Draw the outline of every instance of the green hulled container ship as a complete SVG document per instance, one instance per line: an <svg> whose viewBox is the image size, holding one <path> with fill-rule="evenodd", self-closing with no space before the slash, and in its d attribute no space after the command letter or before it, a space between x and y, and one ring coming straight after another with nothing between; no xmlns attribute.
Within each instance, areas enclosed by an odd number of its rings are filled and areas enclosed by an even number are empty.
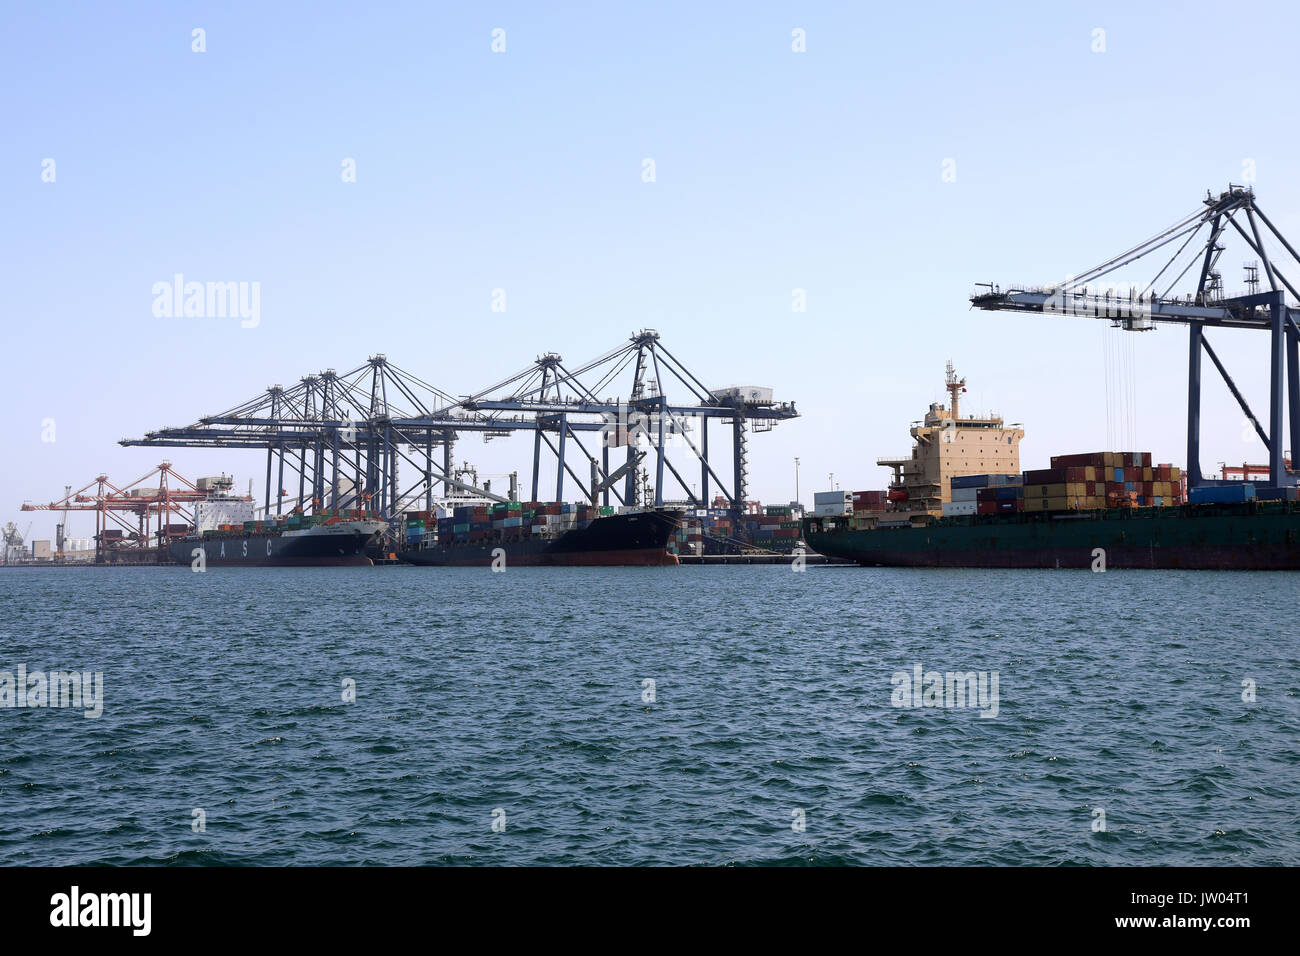
<svg viewBox="0 0 1300 956"><path fill-rule="evenodd" d="M958 402L967 385L948 363L946 383L951 405L936 403L910 430L915 443L911 455L877 460L895 472L887 494L833 491L817 494L814 514L803 519L803 537L809 547L828 557L866 565L907 567L1300 570L1300 503L1290 460L1284 462L1288 485L1261 488L1248 481L1190 479L1173 465L1152 463L1150 452L1089 452L1052 457L1050 468L1021 471L1019 461L1020 428L1006 427L1000 415L961 415ZM1243 465L1243 476L1268 469Z"/></svg>
<svg viewBox="0 0 1300 956"><path fill-rule="evenodd" d="M1300 503L1281 500L1171 507L947 517L901 526L854 529L851 517L809 517L804 520L804 538L809 546L821 554L867 566L1004 568L1300 570Z"/></svg>

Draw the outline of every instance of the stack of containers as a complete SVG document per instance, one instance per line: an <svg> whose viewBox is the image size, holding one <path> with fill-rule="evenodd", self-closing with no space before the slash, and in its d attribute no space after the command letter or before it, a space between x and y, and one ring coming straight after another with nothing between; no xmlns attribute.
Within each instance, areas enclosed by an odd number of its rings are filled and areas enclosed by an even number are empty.
<svg viewBox="0 0 1300 956"><path fill-rule="evenodd" d="M887 491L860 491L852 492L852 510L855 515L864 514L874 514L886 511L887 501Z"/></svg>
<svg viewBox="0 0 1300 956"><path fill-rule="evenodd" d="M774 551L788 552L793 550L797 544L800 536L800 522L794 518L792 510L789 506L767 506L760 521L755 542ZM761 541L757 535L762 535Z"/></svg>
<svg viewBox="0 0 1300 956"><path fill-rule="evenodd" d="M707 533L711 536L725 539L734 537L734 529L728 512L723 509L713 509L706 512L703 521Z"/></svg>
<svg viewBox="0 0 1300 956"><path fill-rule="evenodd" d="M1020 510L1021 488L1022 480L1019 474L986 473L982 474L957 476L950 478L950 501L942 504L942 513L944 517ZM980 503L993 504L991 508L980 509ZM1006 507L999 508L996 503L1000 501L1008 502Z"/></svg>
<svg viewBox="0 0 1300 956"><path fill-rule="evenodd" d="M853 491L830 491L828 492L815 492L814 497L814 515L821 517L831 517L850 516L853 512Z"/></svg>
<svg viewBox="0 0 1300 956"><path fill-rule="evenodd" d="M423 541L426 533L426 522L428 518L429 512L408 512L406 516L405 529L405 538L408 545L418 548Z"/></svg>
<svg viewBox="0 0 1300 956"><path fill-rule="evenodd" d="M1096 452L1052 457L1052 468L1025 472L1025 511L1055 511L1134 507L1164 507L1183 504L1181 470L1169 464L1152 465L1150 452Z"/></svg>
<svg viewBox="0 0 1300 956"><path fill-rule="evenodd" d="M451 540L459 542L478 541L486 540L490 533L491 527L490 512L486 506L458 506L453 509L451 529Z"/></svg>
<svg viewBox="0 0 1300 956"><path fill-rule="evenodd" d="M774 532L780 529L782 516L778 514L771 514L770 512L777 509L773 507L768 509L767 513L751 516L746 523L747 529L751 531L754 543L757 547L770 548L774 537Z"/></svg>
<svg viewBox="0 0 1300 956"><path fill-rule="evenodd" d="M1018 513L1024 511L1024 489L1020 476L998 476L1002 477L1015 477L1015 483L1009 483L977 489L977 506L976 513L981 515Z"/></svg>
<svg viewBox="0 0 1300 956"><path fill-rule="evenodd" d="M702 519L693 516L684 518L675 531L671 540L673 546L671 550L678 554L697 555L702 554L703 550Z"/></svg>
<svg viewBox="0 0 1300 956"><path fill-rule="evenodd" d="M490 510L490 527L484 530L484 537L478 540L485 540L489 537L495 537L504 540L516 540L523 535L523 503L518 501L496 502ZM496 536L490 533L497 532ZM469 540L477 540L473 537Z"/></svg>

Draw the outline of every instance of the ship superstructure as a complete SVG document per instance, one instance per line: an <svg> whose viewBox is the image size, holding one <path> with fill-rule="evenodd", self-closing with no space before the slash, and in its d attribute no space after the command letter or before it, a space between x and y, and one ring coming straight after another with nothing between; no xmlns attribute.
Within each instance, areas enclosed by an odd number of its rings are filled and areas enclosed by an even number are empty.
<svg viewBox="0 0 1300 956"><path fill-rule="evenodd" d="M958 377L950 360L947 364L945 387L950 396L950 404L932 403L923 419L909 429L915 444L909 457L878 459L877 463L895 470L888 494L896 513L942 516L944 504L952 501L951 478L977 474L1014 474L1020 471L1019 444L1024 435L1023 429L1006 425L1002 417L994 413L963 418L960 413L960 395L966 391L966 380Z"/></svg>

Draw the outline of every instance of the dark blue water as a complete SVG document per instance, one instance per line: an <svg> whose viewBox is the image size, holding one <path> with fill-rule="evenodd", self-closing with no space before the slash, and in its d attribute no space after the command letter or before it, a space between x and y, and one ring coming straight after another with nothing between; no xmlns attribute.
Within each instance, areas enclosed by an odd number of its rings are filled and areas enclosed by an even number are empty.
<svg viewBox="0 0 1300 956"><path fill-rule="evenodd" d="M7 864L1300 864L1300 575L1191 572L927 571L767 567L644 569L402 569L61 569L0 571L0 669L103 671L105 704L99 720L69 709L0 709L0 863ZM967 707L905 709L891 706L892 674L924 670L998 672L998 716ZM342 701L343 680L356 681L356 703ZM1256 701L1242 701L1245 679L1256 681ZM206 813L206 831L192 829L196 807ZM645 679L654 680L654 703L643 701Z"/></svg>

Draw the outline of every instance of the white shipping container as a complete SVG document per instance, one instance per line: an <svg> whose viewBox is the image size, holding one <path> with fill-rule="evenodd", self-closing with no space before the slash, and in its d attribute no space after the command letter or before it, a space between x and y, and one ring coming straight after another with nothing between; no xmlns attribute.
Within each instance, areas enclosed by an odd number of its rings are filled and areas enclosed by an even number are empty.
<svg viewBox="0 0 1300 956"><path fill-rule="evenodd" d="M830 517L851 516L852 512L851 502L847 503L836 503L832 503L815 505L814 515L818 517Z"/></svg>
<svg viewBox="0 0 1300 956"><path fill-rule="evenodd" d="M852 491L829 491L827 492L814 492L814 504L819 506L823 504L852 502Z"/></svg>
<svg viewBox="0 0 1300 956"><path fill-rule="evenodd" d="M942 515L946 517L950 516L971 515L976 514L978 505L975 501L955 501L942 504Z"/></svg>
<svg viewBox="0 0 1300 956"><path fill-rule="evenodd" d="M954 502L976 502L979 488L954 488L951 492L951 500Z"/></svg>

